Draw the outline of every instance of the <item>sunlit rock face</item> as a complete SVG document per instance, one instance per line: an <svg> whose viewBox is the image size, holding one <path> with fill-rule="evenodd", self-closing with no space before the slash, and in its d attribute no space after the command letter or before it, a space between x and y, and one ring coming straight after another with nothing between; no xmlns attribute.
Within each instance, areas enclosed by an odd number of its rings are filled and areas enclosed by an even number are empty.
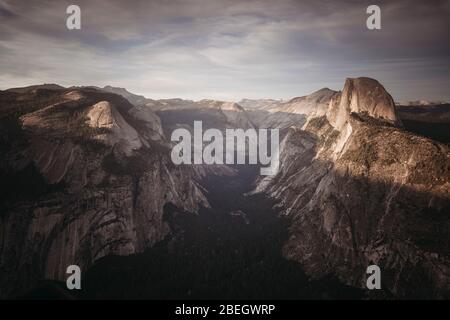
<svg viewBox="0 0 450 320"><path fill-rule="evenodd" d="M95 135L94 138L100 140L108 145L116 145L120 140L122 149L126 154L130 155L133 150L136 150L142 147L142 142L136 130L127 123L116 109L116 108L106 101L101 101L92 106L87 113L88 125L93 128L103 129L107 129L108 133Z"/></svg>
<svg viewBox="0 0 450 320"><path fill-rule="evenodd" d="M159 118L148 107L134 106L120 96L93 89L66 90L58 88L19 93L0 92L2 130L1 153L2 194L0 222L0 296L13 296L22 294L34 286L40 278L64 280L67 266L75 264L85 270L100 258L109 255L126 255L142 251L164 238L169 233L169 227L163 218L164 208L169 203L185 211L195 212L202 206L209 206L197 182L201 174L191 167L175 166L171 163L169 143L164 136Z"/></svg>
<svg viewBox="0 0 450 320"><path fill-rule="evenodd" d="M291 129L281 144L281 166L278 174L258 181L257 190L279 200L284 213L291 220L290 237L284 247L284 255L288 258L300 262L311 276L316 277L332 274L351 285L366 288L366 267L376 263L382 270L382 295L398 297L448 297L450 290L450 228L450 154L448 146L407 132L402 129L396 115L392 98L377 81L365 78L347 80L342 95L333 98L325 115L319 116L311 115L303 129Z"/></svg>
<svg viewBox="0 0 450 320"><path fill-rule="evenodd" d="M351 113L356 113L365 115L390 122L399 126L400 121L396 114L395 108L395 104L391 96L378 81L368 78L347 78L344 88L341 94L335 97L331 101L326 115L330 124L339 129L347 122Z"/></svg>

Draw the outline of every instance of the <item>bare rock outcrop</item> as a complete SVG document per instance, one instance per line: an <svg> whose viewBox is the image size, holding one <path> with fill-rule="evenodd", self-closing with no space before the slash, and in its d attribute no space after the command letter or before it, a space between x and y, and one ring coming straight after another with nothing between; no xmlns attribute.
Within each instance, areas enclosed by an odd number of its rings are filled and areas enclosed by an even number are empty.
<svg viewBox="0 0 450 320"><path fill-rule="evenodd" d="M136 150L142 147L142 142L136 130L127 123L116 109L116 108L106 101L101 101L92 106L87 113L87 122L90 127L101 129L107 129L107 133L102 133L94 136L94 139L102 140L106 144L111 145L115 145L119 143L121 148L126 154L130 155L133 150Z"/></svg>
<svg viewBox="0 0 450 320"><path fill-rule="evenodd" d="M80 89L74 90L56 89L50 91L18 94L13 97L0 95L0 101L16 108L3 108L0 119L3 138L1 142L1 165L2 191L6 190L7 194L0 203L0 297L10 297L22 294L34 286L41 279L65 280L67 266L75 264L85 270L100 258L109 255L126 255L141 252L164 238L170 230L164 218L164 208L169 203L185 211L195 212L202 206L207 207L208 203L197 181L200 176L193 168L173 165L170 159L170 151L164 138L158 117L149 110L136 108L120 96L91 89ZM12 131L14 139L6 139ZM16 183L17 178L27 183Z"/></svg>
<svg viewBox="0 0 450 320"><path fill-rule="evenodd" d="M365 288L367 266L377 264L382 270L382 293L383 297L448 298L450 293L450 152L448 146L407 132L402 129L396 116L392 99L377 81L365 78L347 80L342 95L330 103L330 108L324 116L311 116L303 130L291 129L281 144L281 165L277 175L260 181L257 189L277 199L285 215L291 220L290 237L284 247L283 253L287 258L300 262L310 276L319 278L331 274L350 285Z"/></svg>
<svg viewBox="0 0 450 320"><path fill-rule="evenodd" d="M338 96L333 98L329 106L327 113L327 119L334 127L340 129L348 120L349 115L352 113L363 114L375 118L387 121L397 125L401 123L396 114L395 105L394 101L391 96L378 81L368 78L347 78L342 93Z"/></svg>

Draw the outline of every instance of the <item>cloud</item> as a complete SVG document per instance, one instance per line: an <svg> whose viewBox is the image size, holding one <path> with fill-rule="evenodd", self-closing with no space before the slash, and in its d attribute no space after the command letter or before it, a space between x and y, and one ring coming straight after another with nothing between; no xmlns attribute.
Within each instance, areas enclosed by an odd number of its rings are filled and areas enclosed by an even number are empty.
<svg viewBox="0 0 450 320"><path fill-rule="evenodd" d="M239 1L235 0L123 1L116 0L78 1L82 11L82 31L68 31L65 26L65 9L71 3L64 1L48 1L0 0L0 83L2 88L48 82L66 85L117 85L153 98L181 97L194 99L209 98L237 100L244 97L262 97L285 98L306 94L324 86L340 89L347 76L370 76L378 79L400 100L425 98L450 100L449 86L450 68L449 20L450 8L448 1L436 1L433 6L417 1L381 1L382 15L382 31L369 31L365 26L367 1Z"/></svg>

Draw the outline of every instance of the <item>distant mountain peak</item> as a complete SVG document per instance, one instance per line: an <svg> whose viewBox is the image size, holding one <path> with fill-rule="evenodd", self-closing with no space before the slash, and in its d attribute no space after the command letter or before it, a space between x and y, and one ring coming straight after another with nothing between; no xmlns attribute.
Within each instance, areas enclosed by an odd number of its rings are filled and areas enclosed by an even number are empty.
<svg viewBox="0 0 450 320"><path fill-rule="evenodd" d="M197 102L200 106L204 107L213 108L217 108L223 110L233 110L242 111L244 110L242 106L241 106L237 103L233 102L216 100L208 99L204 99Z"/></svg>
<svg viewBox="0 0 450 320"><path fill-rule="evenodd" d="M422 106L426 107L427 106L435 106L440 105L447 104L450 102L442 101L435 101L437 100L431 101L432 100L420 99L422 100L406 101L400 101L396 102L396 105L405 106Z"/></svg>
<svg viewBox="0 0 450 320"><path fill-rule="evenodd" d="M43 89L52 90L59 90L66 89L66 88L57 84L41 84L39 85L34 85L22 87L12 88L5 90L6 91L12 92L21 93L33 90Z"/></svg>
<svg viewBox="0 0 450 320"><path fill-rule="evenodd" d="M108 92L117 94L122 96L125 98L134 105L143 104L148 100L150 100L145 97L141 95L137 95L130 92L127 89L119 87L115 87L108 85L98 89Z"/></svg>

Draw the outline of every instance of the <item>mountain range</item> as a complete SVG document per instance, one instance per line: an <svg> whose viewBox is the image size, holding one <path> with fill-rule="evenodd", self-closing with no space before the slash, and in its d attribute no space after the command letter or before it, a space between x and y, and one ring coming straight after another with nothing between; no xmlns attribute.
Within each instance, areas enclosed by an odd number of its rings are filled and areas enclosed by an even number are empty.
<svg viewBox="0 0 450 320"><path fill-rule="evenodd" d="M1 178L0 227L0 297L13 297L27 294L45 280L64 281L67 265L77 264L84 270L114 270L104 261L113 256L142 256L164 243L170 248L187 243L191 225L174 223L169 216L176 211L177 219L201 219L204 207L209 209L210 219L229 204L218 205L220 196L228 202L238 201L216 190L220 178L246 203L228 213L225 221L234 221L230 233L240 230L265 230L256 213L250 217L251 205L264 198L264 208L274 212L267 221L283 221L285 229L273 239L281 244L275 249L281 260L293 263L306 277L313 282L332 277L343 287L365 289L366 267L373 264L380 266L383 276L381 293L367 292L367 297L396 298L450 298L450 152L444 132L430 132L429 125L437 122L448 128L447 108L430 107L396 106L392 97L378 81L368 78L348 78L341 92L323 88L311 94L286 101L245 99L237 103L211 100L149 99L115 87L64 87L48 84L0 91L0 174ZM223 165L175 166L170 159L170 133L176 128L192 129L194 120L202 120L206 128L278 128L281 133L279 172L273 176L246 175L241 168ZM205 247L201 252L196 241L190 250L200 257L214 252L215 259L224 259L218 253L222 247ZM203 292L207 298L211 279L206 279L203 287L195 291L191 282L185 292ZM280 281L280 275L268 268L258 267L259 272ZM214 222L194 231L193 236L217 227ZM241 190L237 181L245 175L247 186ZM218 233L213 240L219 244L227 235ZM262 233L258 249L268 245ZM244 273L251 265L242 265L235 271ZM255 266L266 260L251 256ZM243 249L246 253L251 243L245 242ZM94 297L100 293L92 288Z"/></svg>

